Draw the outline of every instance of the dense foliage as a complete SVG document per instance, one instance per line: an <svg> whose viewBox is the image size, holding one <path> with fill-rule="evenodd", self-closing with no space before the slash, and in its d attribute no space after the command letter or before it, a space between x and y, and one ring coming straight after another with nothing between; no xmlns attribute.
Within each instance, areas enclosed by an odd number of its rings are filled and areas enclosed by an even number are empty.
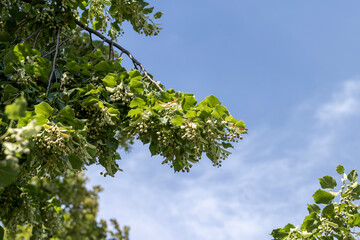
<svg viewBox="0 0 360 240"><path fill-rule="evenodd" d="M304 221L300 227L296 227L292 224L288 224L283 228L273 230L272 235L274 240L294 240L298 239L321 240L329 240L340 239L346 240L359 239L360 234L357 228L360 227L360 206L358 205L360 198L360 187L356 170L352 170L347 175L343 166L338 165L336 169L337 173L342 175L342 187L337 191L335 191L337 184L336 180L330 176L326 176L319 178L319 182L322 189L317 190L313 195L315 204L308 204L307 210L308 208L309 215L305 217Z"/></svg>
<svg viewBox="0 0 360 240"><path fill-rule="evenodd" d="M153 13L153 8L141 0L6 0L0 2L0 87L1 91L0 114L0 207L0 220L7 229L8 236L14 236L19 228L32 231L32 239L56 237L63 239L62 232L69 233L65 226L73 226L66 217L70 213L72 219L76 216L68 208L77 208L70 200L62 196L63 192L71 195L62 185L76 184L77 178L73 173L78 173L91 164L101 164L105 170L105 175L113 176L120 168L117 161L121 159L117 148L128 148L135 138L149 145L150 154L164 156L163 164L168 164L176 171L187 171L206 154L215 166L221 166L222 161L229 155L228 148L247 131L243 122L236 120L215 96L210 96L198 103L193 94L167 89L155 80L132 55L114 40L124 32L121 27L124 21L130 22L135 31L147 35L156 35L160 29L154 21L162 16L162 12ZM120 56L123 52L134 62L134 69L128 70L122 67ZM99 234L109 231L97 224L94 219L89 219L92 233L100 227ZM101 40L93 40L94 35ZM97 193L89 191L90 196ZM117 239L123 239L118 233Z"/></svg>

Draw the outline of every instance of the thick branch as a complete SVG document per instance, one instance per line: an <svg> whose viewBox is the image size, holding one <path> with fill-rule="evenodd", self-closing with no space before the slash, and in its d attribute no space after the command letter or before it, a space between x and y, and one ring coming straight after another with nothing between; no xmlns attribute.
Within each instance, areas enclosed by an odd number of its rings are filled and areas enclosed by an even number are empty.
<svg viewBox="0 0 360 240"><path fill-rule="evenodd" d="M88 27L84 24L77 20L75 20L77 25L84 29L90 33L94 34L104 41L111 45L115 46L118 49L123 53L124 53L133 61L134 65L136 65L140 67L146 77L151 83L155 84L157 88L161 91L164 91L157 82L152 79L147 72L141 63L133 57L131 53L127 50L118 44L105 37L105 36L98 32Z"/></svg>

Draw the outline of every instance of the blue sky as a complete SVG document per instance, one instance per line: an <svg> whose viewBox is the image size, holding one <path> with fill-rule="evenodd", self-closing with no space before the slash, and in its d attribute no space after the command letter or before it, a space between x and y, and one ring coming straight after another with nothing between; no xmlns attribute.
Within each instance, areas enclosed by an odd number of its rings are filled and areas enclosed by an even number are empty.
<svg viewBox="0 0 360 240"><path fill-rule="evenodd" d="M101 185L106 189L100 196L100 218L117 218L120 224L131 225L131 240L156 239L195 239L199 240L244 239L248 240L271 239L269 235L272 230L291 222L298 226L306 214L306 203L312 203L311 195L318 189L318 177L336 174L335 168L340 162L348 170L357 168L360 155L360 43L360 1L287 1L283 0L221 1L206 0L190 1L159 0L151 3L156 9L165 13L161 21L163 29L159 36L151 38L137 35L129 29L118 42L132 53L154 77L168 88L194 93L199 100L210 94L217 96L236 118L244 120L250 133L235 147L232 155L224 162L221 168L212 167L210 161L205 158L188 173L174 174L167 165L161 165L161 157L150 157L147 146L137 143L131 153L123 153L120 165L124 172L119 173L113 178L100 176L101 167L90 167L87 175L91 180L89 185Z"/></svg>

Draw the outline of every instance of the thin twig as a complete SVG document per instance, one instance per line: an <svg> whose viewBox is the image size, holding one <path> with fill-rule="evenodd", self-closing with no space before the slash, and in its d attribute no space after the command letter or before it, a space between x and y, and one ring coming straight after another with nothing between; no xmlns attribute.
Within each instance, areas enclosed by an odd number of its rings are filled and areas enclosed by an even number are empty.
<svg viewBox="0 0 360 240"><path fill-rule="evenodd" d="M59 46L61 46L68 41L74 36L83 30L84 29L79 29L79 30L75 32L67 38L61 42L60 41ZM45 54L43 57L45 57L51 54L56 51L56 48L52 50Z"/></svg>
<svg viewBox="0 0 360 240"><path fill-rule="evenodd" d="M49 78L46 94L47 96L50 89L52 77L55 71L56 59L58 54L59 44L60 33L60 29L58 29L57 36L56 49L55 54L53 60L52 72L51 73Z"/></svg>
<svg viewBox="0 0 360 240"><path fill-rule="evenodd" d="M104 40L96 46L92 51L93 54L105 41Z"/></svg>
<svg viewBox="0 0 360 240"><path fill-rule="evenodd" d="M92 34L91 33L89 34L90 38L90 45L93 51L94 47L92 38Z"/></svg>
<svg viewBox="0 0 360 240"><path fill-rule="evenodd" d="M42 31L38 32L38 33L34 41L34 43L32 48L35 48L37 40L39 36Z"/></svg>
<svg viewBox="0 0 360 240"><path fill-rule="evenodd" d="M23 43L24 43L34 35L38 33L38 34L42 31L44 30L42 29L40 29L36 31L31 34L20 42Z"/></svg>
<svg viewBox="0 0 360 240"><path fill-rule="evenodd" d="M130 52L118 44L105 37L105 36L98 32L88 27L84 24L77 20L75 20L76 24L90 33L92 33L94 34L109 44L111 44L124 53L132 60L136 68L137 68L136 65L140 67L140 68L144 73L144 74L151 83L155 84L157 88L161 91L164 91L157 82L152 79L147 72L141 63L132 56Z"/></svg>
<svg viewBox="0 0 360 240"><path fill-rule="evenodd" d="M109 61L112 60L112 54L113 48L113 44L112 42L109 46Z"/></svg>

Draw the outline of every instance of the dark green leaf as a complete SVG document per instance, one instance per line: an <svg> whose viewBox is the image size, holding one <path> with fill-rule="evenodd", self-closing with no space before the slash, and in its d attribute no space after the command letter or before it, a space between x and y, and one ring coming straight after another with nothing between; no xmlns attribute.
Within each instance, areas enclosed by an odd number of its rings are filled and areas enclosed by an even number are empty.
<svg viewBox="0 0 360 240"><path fill-rule="evenodd" d="M157 144L153 142L152 141L149 147L149 151L150 150L152 156L156 155L158 152L158 144Z"/></svg>
<svg viewBox="0 0 360 240"><path fill-rule="evenodd" d="M338 174L343 174L345 170L345 168L341 165L337 165L336 170Z"/></svg>
<svg viewBox="0 0 360 240"><path fill-rule="evenodd" d="M103 61L95 65L94 70L96 72L109 72L111 70L111 66L107 63L109 62Z"/></svg>
<svg viewBox="0 0 360 240"><path fill-rule="evenodd" d="M311 232L320 225L319 217L318 217L317 213L313 212L306 216L305 218L302 225L301 224L301 229L306 231Z"/></svg>
<svg viewBox="0 0 360 240"><path fill-rule="evenodd" d="M11 85L12 84L7 84L4 89L3 92L3 99L6 100L8 99L18 92L19 90Z"/></svg>
<svg viewBox="0 0 360 240"><path fill-rule="evenodd" d="M326 189L327 189L331 190L337 186L336 180L333 177L329 176L325 176L321 178L319 178L319 182L321 186L321 188Z"/></svg>
<svg viewBox="0 0 360 240"><path fill-rule="evenodd" d="M80 71L80 67L78 63L74 61L70 61L72 62L68 62L66 65L66 69L71 72L78 72Z"/></svg>
<svg viewBox="0 0 360 240"><path fill-rule="evenodd" d="M8 160L2 160L4 161L0 161L0 187L5 187L9 185L15 181L19 172L19 168L18 164L14 161Z"/></svg>
<svg viewBox="0 0 360 240"><path fill-rule="evenodd" d="M4 238L4 231L3 227L0 226L0 240L3 240Z"/></svg>
<svg viewBox="0 0 360 240"><path fill-rule="evenodd" d="M347 176L350 181L353 182L357 180L358 176L357 172L355 171L357 170L353 170L347 175L349 176Z"/></svg>
<svg viewBox="0 0 360 240"><path fill-rule="evenodd" d="M313 212L318 213L320 213L321 210L319 206L315 204L308 204L308 207L307 207L309 214Z"/></svg>
<svg viewBox="0 0 360 240"><path fill-rule="evenodd" d="M154 18L157 19L161 18L161 17L163 14L163 12L158 12L154 14Z"/></svg>
<svg viewBox="0 0 360 240"><path fill-rule="evenodd" d="M323 217L332 218L335 214L334 209L334 205L332 204L330 204L326 206L322 211L322 215Z"/></svg>
<svg viewBox="0 0 360 240"><path fill-rule="evenodd" d="M274 229L270 235L274 237L275 240L279 240L284 238L289 235L290 230L295 228L295 226L289 223L290 224L288 224L283 228Z"/></svg>
<svg viewBox="0 0 360 240"><path fill-rule="evenodd" d="M184 164L181 162L183 161L178 160L174 160L173 162L174 170L177 172L181 170L182 168L183 170Z"/></svg>
<svg viewBox="0 0 360 240"><path fill-rule="evenodd" d="M80 170L81 170L83 165L84 165L83 161L76 155L75 154L71 154L70 156L69 154L69 160L73 169Z"/></svg>

